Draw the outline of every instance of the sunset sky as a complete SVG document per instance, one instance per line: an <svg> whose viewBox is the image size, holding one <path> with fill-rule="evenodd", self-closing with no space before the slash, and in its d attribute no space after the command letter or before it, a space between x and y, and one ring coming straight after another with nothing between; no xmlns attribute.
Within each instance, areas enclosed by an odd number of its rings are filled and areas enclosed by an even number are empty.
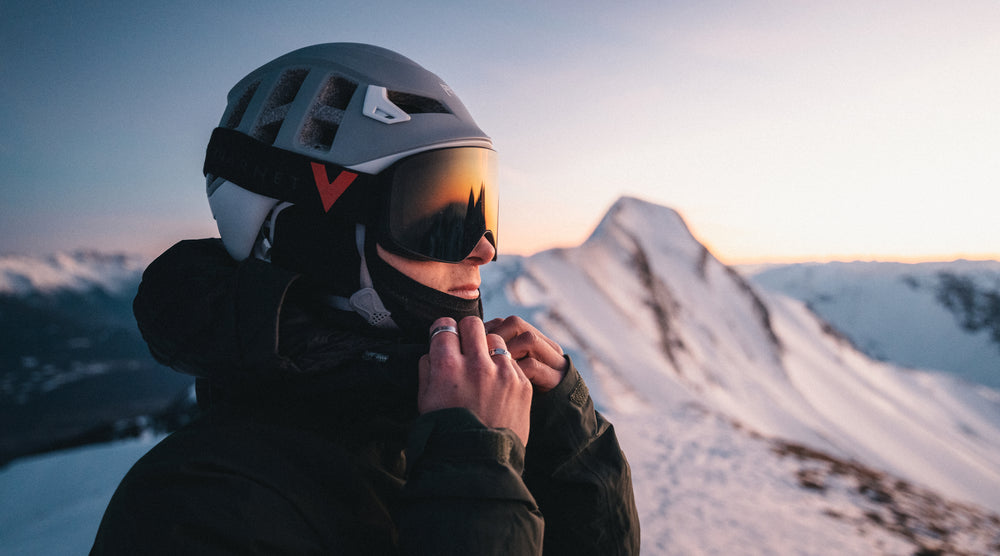
<svg viewBox="0 0 1000 556"><path fill-rule="evenodd" d="M855 259L912 260L1000 257L1000 1L905 1L477 2L289 2L273 8L266 3L198 2L15 2L0 8L0 252L39 254L82 248L155 254L181 238L216 235L200 175L205 146L224 109L227 91L249 71L284 52L318 42L368 42L396 50L438 74L457 92L500 152L502 253L528 253L582 242L616 198L629 194L678 209L698 238L725 262Z"/></svg>

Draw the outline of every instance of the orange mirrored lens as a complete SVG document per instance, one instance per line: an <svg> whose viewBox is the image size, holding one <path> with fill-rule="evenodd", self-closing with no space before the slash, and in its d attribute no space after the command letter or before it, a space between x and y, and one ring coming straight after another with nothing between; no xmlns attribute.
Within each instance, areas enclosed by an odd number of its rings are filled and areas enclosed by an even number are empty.
<svg viewBox="0 0 1000 556"><path fill-rule="evenodd" d="M467 257L485 233L489 231L495 248L498 237L498 190L496 181L497 167L495 152L486 148L463 147L424 152L396 163L392 171L387 215L389 236L396 247L420 257L447 262L458 262Z"/></svg>

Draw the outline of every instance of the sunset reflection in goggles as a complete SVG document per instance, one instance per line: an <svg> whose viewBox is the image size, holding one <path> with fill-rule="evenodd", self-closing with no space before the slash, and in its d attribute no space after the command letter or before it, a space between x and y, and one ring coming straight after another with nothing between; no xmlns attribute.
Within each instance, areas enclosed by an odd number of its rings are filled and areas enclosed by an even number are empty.
<svg viewBox="0 0 1000 556"><path fill-rule="evenodd" d="M447 262L460 262L470 255L484 234L496 249L498 237L498 195L496 179L497 167L495 151L477 147L455 147L424 152L401 160L378 176L386 188L387 198L383 215L380 243L387 249L409 258Z"/></svg>

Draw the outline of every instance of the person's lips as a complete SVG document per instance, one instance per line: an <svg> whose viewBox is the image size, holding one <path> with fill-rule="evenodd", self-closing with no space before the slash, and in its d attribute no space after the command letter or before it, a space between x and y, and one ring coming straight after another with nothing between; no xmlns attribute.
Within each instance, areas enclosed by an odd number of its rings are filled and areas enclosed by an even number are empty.
<svg viewBox="0 0 1000 556"><path fill-rule="evenodd" d="M461 297L467 299L476 299L479 295L479 284L473 283L468 283L453 288L449 290L450 294L457 297Z"/></svg>

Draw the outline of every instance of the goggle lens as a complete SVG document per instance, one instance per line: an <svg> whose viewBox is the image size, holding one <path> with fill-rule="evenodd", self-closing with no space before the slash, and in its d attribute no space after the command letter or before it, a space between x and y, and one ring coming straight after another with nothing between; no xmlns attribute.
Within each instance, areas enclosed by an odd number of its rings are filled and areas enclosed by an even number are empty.
<svg viewBox="0 0 1000 556"><path fill-rule="evenodd" d="M415 258L449 262L460 262L470 255L485 233L496 249L498 237L498 215L497 166L495 152L486 148L470 147L457 147L424 152L402 160L389 169L386 177L390 180L387 207L384 223L390 245L384 246Z"/></svg>

